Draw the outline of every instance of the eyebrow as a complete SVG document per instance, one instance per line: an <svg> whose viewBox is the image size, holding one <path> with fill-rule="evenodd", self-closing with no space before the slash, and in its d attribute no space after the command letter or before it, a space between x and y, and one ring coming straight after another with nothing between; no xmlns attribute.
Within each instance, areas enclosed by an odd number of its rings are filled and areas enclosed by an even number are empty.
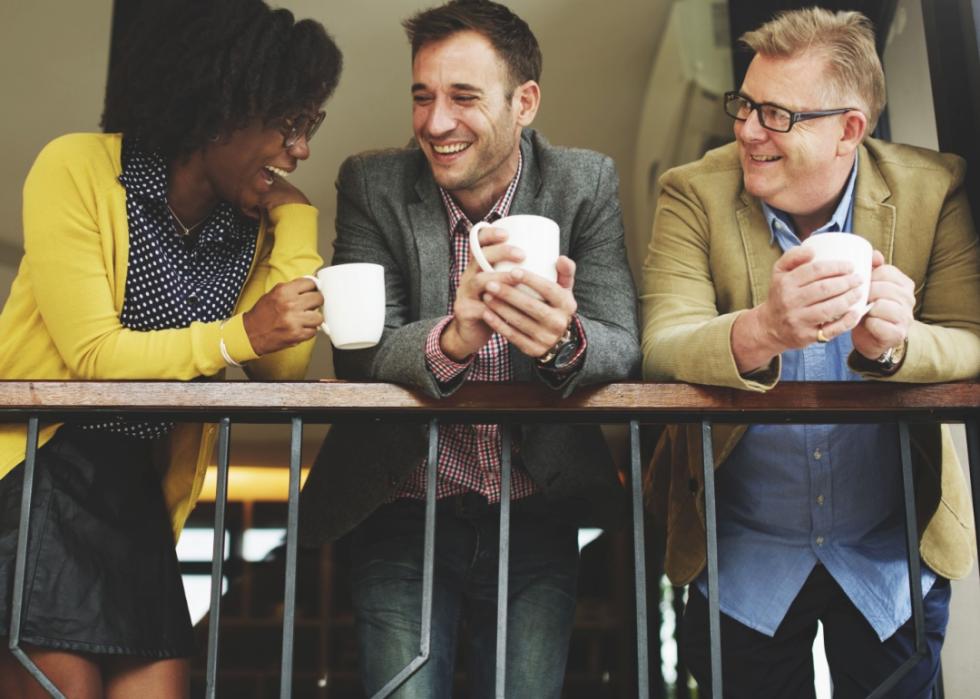
<svg viewBox="0 0 980 699"><path fill-rule="evenodd" d="M483 94L484 90L474 85L466 83L455 83L451 84L451 89ZM414 83L411 87L411 92L430 89L423 83Z"/></svg>

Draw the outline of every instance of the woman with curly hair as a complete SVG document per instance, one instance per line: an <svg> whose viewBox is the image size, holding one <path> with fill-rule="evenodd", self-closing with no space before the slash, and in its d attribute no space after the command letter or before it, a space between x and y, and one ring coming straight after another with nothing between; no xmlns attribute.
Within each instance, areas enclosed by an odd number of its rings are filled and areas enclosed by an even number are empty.
<svg viewBox="0 0 980 699"><path fill-rule="evenodd" d="M321 25L266 6L261 0L187 0L166 3L134 27L113 64L103 118L104 134L71 134L52 141L39 154L24 187L24 257L0 317L0 379L133 379L199 380L220 377L227 365L243 366L249 377L276 380L303 378L321 318L321 296L307 276L323 263L316 250L316 209L286 178L309 153L309 141L324 118L321 107L337 85L342 61L340 51ZM37 457L21 633L24 650L62 692L72 697L187 697L192 631L173 544L198 494L214 442L214 427L102 416L83 423L43 425ZM0 423L0 640L6 647L25 453L25 427ZM46 696L10 653L0 652L0 697Z"/></svg>

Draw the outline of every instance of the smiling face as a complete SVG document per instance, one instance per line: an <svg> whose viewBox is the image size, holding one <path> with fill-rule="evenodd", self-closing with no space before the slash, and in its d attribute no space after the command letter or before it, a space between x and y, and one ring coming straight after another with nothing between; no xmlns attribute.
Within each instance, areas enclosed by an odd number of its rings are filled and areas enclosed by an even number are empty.
<svg viewBox="0 0 980 699"><path fill-rule="evenodd" d="M745 189L770 205L791 214L799 220L821 220L814 227L824 224L833 212L853 165L854 152L863 136L866 120L860 111L797 122L787 133L772 132L760 125L757 113L753 111L745 122L735 121L734 130L740 156ZM839 108L851 105L826 104L828 92L823 74L825 59L817 54L811 53L789 58L756 55L747 71L740 93L758 103L773 103L795 112Z"/></svg>
<svg viewBox="0 0 980 699"><path fill-rule="evenodd" d="M537 84L531 81L510 90L511 81L506 67L486 38L474 31L463 31L422 47L413 60L413 130L418 143L429 163L436 183L454 195L466 209L468 204L479 206L489 199L488 208L503 192L516 172L521 129L532 121L537 109L539 94Z"/></svg>
<svg viewBox="0 0 980 699"><path fill-rule="evenodd" d="M284 147L284 137L279 128L258 122L237 130L213 143L209 143L203 150L201 159L204 179L217 199L229 202L247 215L254 218L259 216L263 198L271 191L276 176L284 176L296 169L299 160L304 160L309 157L309 146L305 138L301 137L288 149Z"/></svg>

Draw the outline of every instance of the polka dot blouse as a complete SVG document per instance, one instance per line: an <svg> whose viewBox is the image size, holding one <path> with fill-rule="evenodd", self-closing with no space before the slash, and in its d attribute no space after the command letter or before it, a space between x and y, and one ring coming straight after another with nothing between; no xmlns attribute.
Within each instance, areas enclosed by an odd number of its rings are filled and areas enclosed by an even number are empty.
<svg viewBox="0 0 980 699"><path fill-rule="evenodd" d="M258 222L245 216L229 203L220 202L205 220L192 227L190 234L184 235L169 209L166 196L168 172L165 160L157 155L143 152L129 139L124 139L122 158L123 171L118 180L125 187L129 232L129 250L125 296L119 322L125 327L139 332L188 327L193 322L211 322L227 318L232 314L252 263L257 242ZM111 421L87 426L149 439L165 435L172 427L172 423L136 422L118 417Z"/></svg>

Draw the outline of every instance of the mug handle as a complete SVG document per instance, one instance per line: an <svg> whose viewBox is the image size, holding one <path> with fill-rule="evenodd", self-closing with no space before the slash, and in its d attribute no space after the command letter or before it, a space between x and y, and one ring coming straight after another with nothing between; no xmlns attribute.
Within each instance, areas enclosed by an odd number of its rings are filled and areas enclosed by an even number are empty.
<svg viewBox="0 0 980 699"><path fill-rule="evenodd" d="M481 229L493 225L485 221L479 221L471 227L469 235L469 246L475 260L484 271L489 272L494 271L485 256L480 246L478 234Z"/></svg>
<svg viewBox="0 0 980 699"><path fill-rule="evenodd" d="M316 286L318 290L322 295L323 291L321 285L317 277L313 275L305 275L302 277L312 281ZM329 336L330 332L325 319L324 320L320 327L323 331L325 333Z"/></svg>

